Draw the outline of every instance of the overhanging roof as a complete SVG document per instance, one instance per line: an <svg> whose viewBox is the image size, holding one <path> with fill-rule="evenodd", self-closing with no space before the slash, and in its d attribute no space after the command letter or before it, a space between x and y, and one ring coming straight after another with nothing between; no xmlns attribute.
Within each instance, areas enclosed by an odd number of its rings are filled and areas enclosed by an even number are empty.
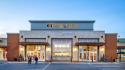
<svg viewBox="0 0 125 70"><path fill-rule="evenodd" d="M89 46L102 46L106 43L100 42L78 42L74 44L77 46L81 45L86 46L86 45Z"/></svg>
<svg viewBox="0 0 125 70"><path fill-rule="evenodd" d="M0 45L0 48L7 48L7 46Z"/></svg>
<svg viewBox="0 0 125 70"><path fill-rule="evenodd" d="M20 45L49 45L49 43L47 42L19 42Z"/></svg>
<svg viewBox="0 0 125 70"><path fill-rule="evenodd" d="M120 43L125 43L125 38L120 38L116 41Z"/></svg>
<svg viewBox="0 0 125 70"><path fill-rule="evenodd" d="M30 23L94 23L96 21L94 20L29 20Z"/></svg>

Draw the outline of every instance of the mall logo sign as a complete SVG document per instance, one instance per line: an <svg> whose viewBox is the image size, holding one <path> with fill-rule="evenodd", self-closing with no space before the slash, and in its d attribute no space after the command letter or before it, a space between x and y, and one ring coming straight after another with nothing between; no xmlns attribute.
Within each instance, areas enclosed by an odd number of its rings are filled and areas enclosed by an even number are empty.
<svg viewBox="0 0 125 70"><path fill-rule="evenodd" d="M47 24L47 27L50 28L68 28L69 29L78 28L78 25L76 24L71 23L69 24Z"/></svg>

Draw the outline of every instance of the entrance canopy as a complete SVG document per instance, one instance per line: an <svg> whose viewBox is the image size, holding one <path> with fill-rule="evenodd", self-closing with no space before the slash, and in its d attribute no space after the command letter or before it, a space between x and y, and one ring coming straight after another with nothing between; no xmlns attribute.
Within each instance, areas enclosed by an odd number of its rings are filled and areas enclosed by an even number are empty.
<svg viewBox="0 0 125 70"><path fill-rule="evenodd" d="M1 46L0 44L0 48L7 48L7 46Z"/></svg>
<svg viewBox="0 0 125 70"><path fill-rule="evenodd" d="M18 44L23 45L46 45L46 46L50 44L47 42L21 42Z"/></svg>
<svg viewBox="0 0 125 70"><path fill-rule="evenodd" d="M85 45L90 46L102 46L106 43L100 42L76 42L75 45L77 46L82 45L87 46Z"/></svg>

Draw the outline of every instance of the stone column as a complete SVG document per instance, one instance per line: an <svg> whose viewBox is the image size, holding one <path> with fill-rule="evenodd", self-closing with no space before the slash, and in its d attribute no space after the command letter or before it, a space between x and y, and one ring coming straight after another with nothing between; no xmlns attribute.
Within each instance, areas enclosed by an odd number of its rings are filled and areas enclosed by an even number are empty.
<svg viewBox="0 0 125 70"><path fill-rule="evenodd" d="M97 46L97 60L99 63L99 46Z"/></svg>

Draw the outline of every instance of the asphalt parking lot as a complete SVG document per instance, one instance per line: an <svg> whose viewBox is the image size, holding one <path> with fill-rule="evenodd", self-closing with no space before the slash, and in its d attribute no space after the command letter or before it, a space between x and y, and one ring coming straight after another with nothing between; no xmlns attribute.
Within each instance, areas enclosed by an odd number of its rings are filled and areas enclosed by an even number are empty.
<svg viewBox="0 0 125 70"><path fill-rule="evenodd" d="M42 63L36 64L32 63L34 64L20 63L12 63L0 64L0 70L125 70L125 64L121 64L117 63L113 64L115 63L63 63L57 62L59 63Z"/></svg>

